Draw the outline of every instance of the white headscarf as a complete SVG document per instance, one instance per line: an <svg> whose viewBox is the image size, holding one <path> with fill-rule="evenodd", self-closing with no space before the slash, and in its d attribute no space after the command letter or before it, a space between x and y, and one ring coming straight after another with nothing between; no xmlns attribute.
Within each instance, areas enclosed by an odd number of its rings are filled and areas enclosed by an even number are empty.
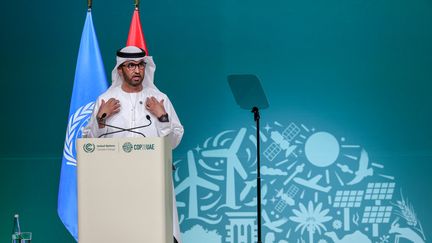
<svg viewBox="0 0 432 243"><path fill-rule="evenodd" d="M110 88L111 89L122 85L123 81L122 77L119 74L117 68L122 64L127 61L139 61L143 60L146 63L143 84L143 88L152 88L158 90L154 84L154 74L156 67L152 57L147 55L143 57L128 58L116 56L116 65L112 71L112 84ZM127 46L120 50L121 53L134 54L138 54L145 53L145 51L135 46Z"/></svg>

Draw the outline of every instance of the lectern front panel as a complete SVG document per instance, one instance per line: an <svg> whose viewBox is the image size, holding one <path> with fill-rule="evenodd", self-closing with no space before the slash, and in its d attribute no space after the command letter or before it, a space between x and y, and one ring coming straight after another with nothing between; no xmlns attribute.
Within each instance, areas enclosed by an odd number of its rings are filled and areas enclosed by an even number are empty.
<svg viewBox="0 0 432 243"><path fill-rule="evenodd" d="M171 174L172 170L170 145L162 138L108 138L104 139L78 139L77 144L78 207L79 237L79 243L112 243L127 242L146 243L150 242L172 243L173 238L172 229L172 183Z"/></svg>

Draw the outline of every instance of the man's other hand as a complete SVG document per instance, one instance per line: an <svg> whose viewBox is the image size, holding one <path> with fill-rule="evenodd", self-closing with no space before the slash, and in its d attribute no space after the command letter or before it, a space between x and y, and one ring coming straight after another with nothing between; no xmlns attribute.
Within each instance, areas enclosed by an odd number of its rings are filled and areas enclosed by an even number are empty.
<svg viewBox="0 0 432 243"><path fill-rule="evenodd" d="M110 98L106 103L102 98L102 102L99 108L99 110L97 114L97 118L102 118L102 117L104 113L106 114L104 118L103 116L104 119L108 118L114 114L119 112L120 110L120 101L114 98Z"/></svg>
<svg viewBox="0 0 432 243"><path fill-rule="evenodd" d="M155 97L151 96L153 97L148 97L146 100L146 109L152 114L158 118L166 114L166 112L164 106L164 99L163 99L160 101L158 101Z"/></svg>

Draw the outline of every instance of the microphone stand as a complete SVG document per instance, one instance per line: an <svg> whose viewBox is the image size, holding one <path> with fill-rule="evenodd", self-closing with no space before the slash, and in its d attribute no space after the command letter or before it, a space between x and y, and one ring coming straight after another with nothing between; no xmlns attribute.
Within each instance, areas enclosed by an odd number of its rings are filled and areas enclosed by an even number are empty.
<svg viewBox="0 0 432 243"><path fill-rule="evenodd" d="M105 123L99 122L98 124L113 128L119 129L119 131L108 132L100 135L98 138L100 138L103 136L104 136L108 135L122 132L126 132L126 131L138 134L144 136L142 137L146 137L143 133L135 131L132 130L148 127L152 124L152 121L149 115L147 115L146 118L148 119L149 123L150 124L135 127L129 128L127 129L115 126L109 125Z"/></svg>
<svg viewBox="0 0 432 243"><path fill-rule="evenodd" d="M254 115L254 120L256 123L256 129L257 149L257 200L257 221L258 243L262 243L261 231L261 185L260 164L260 128L259 124L260 116L258 107L253 107L251 111Z"/></svg>
<svg viewBox="0 0 432 243"><path fill-rule="evenodd" d="M109 135L122 132L126 132L126 131L138 134L144 136L142 137L147 137L144 134L136 131L132 131L131 129L135 129L136 128L131 128L127 129L114 126L103 123L99 123L99 124L109 127L119 129L119 131L108 132L100 135L98 138L101 138L103 136Z"/></svg>

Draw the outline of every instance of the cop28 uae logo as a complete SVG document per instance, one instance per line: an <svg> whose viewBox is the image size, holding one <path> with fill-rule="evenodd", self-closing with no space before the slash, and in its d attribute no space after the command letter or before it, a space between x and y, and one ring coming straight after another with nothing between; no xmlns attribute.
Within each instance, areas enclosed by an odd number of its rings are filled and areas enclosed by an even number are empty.
<svg viewBox="0 0 432 243"><path fill-rule="evenodd" d="M426 237L419 216L398 183L396 178L384 170L384 164L392 161L376 161L375 157L367 152L367 148L346 137L300 123L275 121L264 125L260 135L262 149L261 153L262 197L262 223L263 243L400 243L404 242L425 243ZM194 243L240 243L249 243L256 242L257 233L256 210L257 203L256 192L256 127L227 130L209 137L195 147L188 150L187 154L174 162L177 169L174 175L178 211L182 232L183 242Z"/></svg>
<svg viewBox="0 0 432 243"><path fill-rule="evenodd" d="M95 145L91 143L87 143L83 145L83 149L86 153L90 153L94 152L95 148Z"/></svg>
<svg viewBox="0 0 432 243"><path fill-rule="evenodd" d="M131 152L133 147L132 143L128 142L127 142L125 143L124 143L122 147L124 152L129 153Z"/></svg>

